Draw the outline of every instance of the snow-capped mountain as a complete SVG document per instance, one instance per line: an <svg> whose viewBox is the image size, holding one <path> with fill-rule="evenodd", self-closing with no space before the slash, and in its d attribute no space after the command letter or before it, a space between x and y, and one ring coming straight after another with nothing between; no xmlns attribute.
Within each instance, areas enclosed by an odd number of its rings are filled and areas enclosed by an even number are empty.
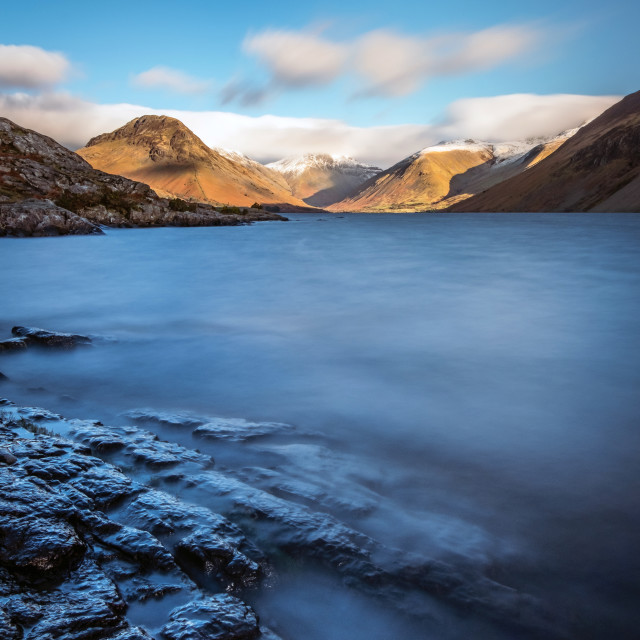
<svg viewBox="0 0 640 640"><path fill-rule="evenodd" d="M576 133L577 128L552 138L495 143L467 139L443 142L424 148L376 176L356 192L329 207L335 211L416 211L446 208L526 170L536 164L559 148L566 140Z"/></svg>
<svg viewBox="0 0 640 640"><path fill-rule="evenodd" d="M369 180L382 172L380 168L361 163L350 157L342 155L318 154L306 154L299 157L292 157L268 164L266 167L281 174L289 185L294 195L311 205L324 207L342 199Z"/></svg>

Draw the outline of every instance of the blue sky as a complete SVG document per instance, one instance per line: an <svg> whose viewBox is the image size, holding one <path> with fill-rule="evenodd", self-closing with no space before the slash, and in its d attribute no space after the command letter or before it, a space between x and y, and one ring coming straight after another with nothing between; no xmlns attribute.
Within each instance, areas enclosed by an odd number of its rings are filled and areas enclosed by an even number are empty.
<svg viewBox="0 0 640 640"><path fill-rule="evenodd" d="M314 2L125 2L118 0L106 4L71 1L30 3L27 9L7 1L3 6L1 45L32 45L46 51L62 53L71 66L63 79L47 87L3 86L0 59L0 93L64 93L84 101L101 105L127 103L161 111L226 112L257 117L268 114L286 118L334 119L354 127L382 127L390 125L435 125L444 119L449 105L463 99L520 94L624 95L639 89L640 40L636 34L640 18L640 3L616 0L608 2L540 0L535 3L457 1L442 3L409 0L399 3L357 0ZM380 33L392 34L399 46L388 46L389 57L406 43L407 55L398 57L396 67L404 67L413 46L427 52L435 42L440 52L426 68L415 68L410 78L375 77L375 69L394 65L380 45ZM314 77L304 79L304 65L315 65L326 47L335 47L339 62L329 68L316 69ZM299 47L286 47L286 38L294 34L314 42L306 57L298 55ZM158 67L192 83L189 92L158 77ZM474 62L503 37L509 41L485 65ZM449 53L467 41L464 56ZM482 45L473 38L492 29L487 35ZM272 59L279 42L284 48L279 57ZM152 77L141 75L155 69Z"/></svg>

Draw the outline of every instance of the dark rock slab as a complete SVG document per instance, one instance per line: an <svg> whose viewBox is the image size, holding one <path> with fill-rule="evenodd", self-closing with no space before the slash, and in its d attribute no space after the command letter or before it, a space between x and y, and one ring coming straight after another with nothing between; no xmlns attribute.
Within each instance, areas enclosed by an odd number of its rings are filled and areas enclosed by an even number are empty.
<svg viewBox="0 0 640 640"><path fill-rule="evenodd" d="M28 341L24 338L12 338L0 341L0 352L4 352L21 351L28 347Z"/></svg>
<svg viewBox="0 0 640 640"><path fill-rule="evenodd" d="M89 337L76 334L58 332L30 327L16 326L12 328L12 334L17 337L25 339L29 345L34 345L68 349L76 347L89 345L93 341Z"/></svg>
<svg viewBox="0 0 640 640"><path fill-rule="evenodd" d="M86 546L71 526L60 519L23 516L25 517L0 521L0 563L18 575L34 580L44 579L58 575L68 570L78 563L86 551Z"/></svg>
<svg viewBox="0 0 640 640"><path fill-rule="evenodd" d="M213 575L219 580L227 585L235 588L253 586L259 582L263 574L261 566L239 551L223 537L201 528L181 540L176 546L176 551L178 558L186 558L197 565L203 572Z"/></svg>
<svg viewBox="0 0 640 640"><path fill-rule="evenodd" d="M256 614L248 605L228 594L218 594L211 597L189 603L173 610L169 617L169 621L163 628L161 632L162 637L167 640L251 640L260 636L260 631Z"/></svg>
<svg viewBox="0 0 640 640"><path fill-rule="evenodd" d="M6 449L0 449L0 463L8 465L13 465L18 459Z"/></svg>

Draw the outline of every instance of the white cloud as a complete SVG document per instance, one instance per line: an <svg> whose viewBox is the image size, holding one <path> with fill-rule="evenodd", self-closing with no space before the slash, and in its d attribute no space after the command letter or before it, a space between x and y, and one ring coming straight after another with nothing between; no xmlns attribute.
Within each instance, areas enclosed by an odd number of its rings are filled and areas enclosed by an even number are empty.
<svg viewBox="0 0 640 640"><path fill-rule="evenodd" d="M454 102L448 107L445 119L438 127L444 139L464 137L471 137L482 140L501 141L520 139L530 137L551 136L568 129L574 128L594 118L621 98L617 96L591 96L568 94L538 95L534 94L511 94L500 96L464 99Z"/></svg>
<svg viewBox="0 0 640 640"><path fill-rule="evenodd" d="M247 83L236 83L234 91L226 90L225 100L238 98L245 103L251 102L252 95L261 100L270 92L285 88L302 88L327 84L344 74L354 74L362 85L355 92L355 96L378 95L394 97L413 93L431 77L469 73L485 70L512 61L532 49L542 40L543 34L541 29L525 25L500 25L482 31L467 33L455 33L426 37L412 36L388 29L370 31L350 41L337 42L312 31L266 30L246 38L243 44L244 52L254 56L268 69L270 76L265 87L258 91Z"/></svg>
<svg viewBox="0 0 640 640"><path fill-rule="evenodd" d="M133 118L146 114L163 114L178 118L209 145L234 149L263 162L311 152L324 152L350 155L364 161L386 167L419 150L440 140L467 137L491 141L515 140L533 136L552 135L579 125L596 116L620 98L615 96L552 95L546 96L521 94L460 100L451 104L441 122L430 125L406 124L394 126L355 127L338 120L271 116L253 117L226 112L206 111L159 110L137 105L123 104L102 105L81 100L71 95L56 93L37 96L26 94L0 95L0 114L22 125L49 135L71 148L83 146L93 136L118 128Z"/></svg>
<svg viewBox="0 0 640 640"><path fill-rule="evenodd" d="M249 36L243 41L243 51L255 56L269 69L275 82L280 86L292 87L321 86L330 82L342 72L349 55L349 47L323 38L313 32L280 30L266 30L255 35Z"/></svg>
<svg viewBox="0 0 640 640"><path fill-rule="evenodd" d="M62 53L47 51L38 47L26 45L0 45L0 88L13 88L34 89L51 87L63 81L69 72L72 65Z"/></svg>
<svg viewBox="0 0 640 640"><path fill-rule="evenodd" d="M198 94L203 93L210 89L211 85L210 81L202 80L188 75L180 71L166 67L161 66L157 66L136 75L132 78L132 83L137 87L149 89L163 89L178 93L187 94Z"/></svg>

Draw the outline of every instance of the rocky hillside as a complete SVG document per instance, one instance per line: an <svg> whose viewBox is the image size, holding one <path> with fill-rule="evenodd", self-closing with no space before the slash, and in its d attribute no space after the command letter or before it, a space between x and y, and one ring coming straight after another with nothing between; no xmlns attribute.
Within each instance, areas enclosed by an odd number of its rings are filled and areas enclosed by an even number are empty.
<svg viewBox="0 0 640 640"><path fill-rule="evenodd" d="M158 197L148 185L95 170L83 159L51 138L19 126L7 119L0 117L0 236L38 236L72 234L101 233L100 225L117 227L152 226L208 226L234 224L266 219L281 219L278 215L251 209L245 213L239 210L216 211L213 207Z"/></svg>
<svg viewBox="0 0 640 640"><path fill-rule="evenodd" d="M363 184L359 190L328 208L334 211L356 211L373 212L396 211L422 211L446 208L452 204L470 197L529 168L561 146L576 131L570 131L550 140L531 140L497 144L467 140L445 142L425 149L405 159Z"/></svg>
<svg viewBox="0 0 640 640"><path fill-rule="evenodd" d="M626 97L583 128L557 151L533 168L450 208L454 211L480 212L487 211L561 211L640 212L640 91Z"/></svg>
<svg viewBox="0 0 640 640"><path fill-rule="evenodd" d="M291 190L281 175L239 154L210 148L180 121L171 117L147 115L133 120L117 130L92 138L85 147L76 152L96 169L124 176L150 185L158 195L184 198L215 205L227 204L246 207L256 203L278 207L285 212L309 208L303 201L293 196Z"/></svg>
<svg viewBox="0 0 640 640"><path fill-rule="evenodd" d="M363 164L347 156L335 156L327 154L307 154L300 157L287 158L267 165L267 168L274 170L282 175L292 190L294 195L313 206L325 207L343 199L368 180L382 172L380 168Z"/></svg>

